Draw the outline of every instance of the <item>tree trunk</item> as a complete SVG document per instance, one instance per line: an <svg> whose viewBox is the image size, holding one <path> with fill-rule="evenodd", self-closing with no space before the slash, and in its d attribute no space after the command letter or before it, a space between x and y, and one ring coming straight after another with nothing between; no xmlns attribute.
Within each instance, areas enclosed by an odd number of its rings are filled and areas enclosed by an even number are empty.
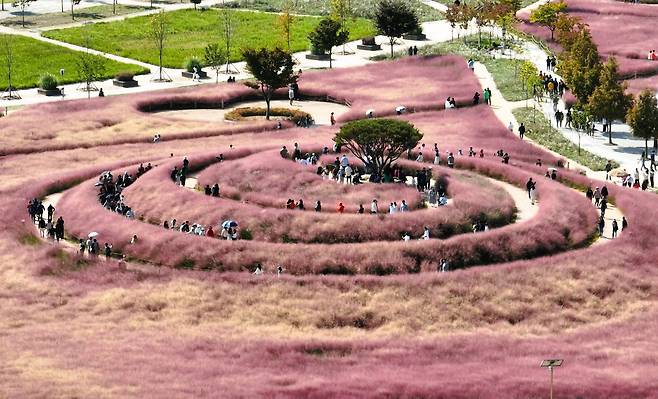
<svg viewBox="0 0 658 399"><path fill-rule="evenodd" d="M612 141L611 127L609 125L608 132L609 140L609 144L615 144Z"/></svg>
<svg viewBox="0 0 658 399"><path fill-rule="evenodd" d="M5 11L4 4L4 0L2 0L1 5L1 10L4 11Z"/></svg>
<svg viewBox="0 0 658 399"><path fill-rule="evenodd" d="M648 146L648 139L649 138L645 139L645 157L647 158L649 157Z"/></svg>
<svg viewBox="0 0 658 399"><path fill-rule="evenodd" d="M329 59L330 69L332 69L332 50L330 47L329 52Z"/></svg>
<svg viewBox="0 0 658 399"><path fill-rule="evenodd" d="M61 0L61 12L64 13L64 2L65 1Z"/></svg>
<svg viewBox="0 0 658 399"><path fill-rule="evenodd" d="M74 4L73 0L71 0L71 12L72 20L75 21L74 12Z"/></svg>
<svg viewBox="0 0 658 399"><path fill-rule="evenodd" d="M394 46L394 39L391 39L390 42L390 47L391 59L395 58L394 57L393 44Z"/></svg>
<svg viewBox="0 0 658 399"><path fill-rule="evenodd" d="M117 15L116 14L116 5L117 1L115 0L113 0L113 14Z"/></svg>
<svg viewBox="0 0 658 399"><path fill-rule="evenodd" d="M22 27L25 28L25 15L24 6L22 9L21 15L22 13Z"/></svg>
<svg viewBox="0 0 658 399"><path fill-rule="evenodd" d="M265 96L266 106L266 120L270 120L270 98L266 97Z"/></svg>

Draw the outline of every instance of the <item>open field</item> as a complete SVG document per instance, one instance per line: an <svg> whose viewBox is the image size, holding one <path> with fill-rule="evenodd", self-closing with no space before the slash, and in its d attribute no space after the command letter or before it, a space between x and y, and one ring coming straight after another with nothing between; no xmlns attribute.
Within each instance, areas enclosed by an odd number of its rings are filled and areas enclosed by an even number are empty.
<svg viewBox="0 0 658 399"><path fill-rule="evenodd" d="M42 42L35 39L14 35L10 39L13 50L13 66L12 83L13 87L19 89L36 87L41 75L45 73L50 73L56 76L60 84L80 82L80 78L77 73L76 62L78 52L47 43ZM144 68L136 65L126 64L111 60L106 60L104 78L110 78L120 71L130 71L136 74L140 74L149 72ZM8 84L5 64L4 73L0 74L0 86L3 90L7 88ZM63 67L65 71L64 77L60 76L60 71ZM6 35L0 35L0 40L6 40Z"/></svg>
<svg viewBox="0 0 658 399"><path fill-rule="evenodd" d="M92 21L121 15L125 15L147 10L147 7L128 6L117 4L114 14L112 5L103 5L88 7L78 10L74 10L75 20L71 18L70 8L64 12L40 14L36 15L26 15L25 20L25 28L30 29L48 27L78 22ZM23 17L17 16L0 20L0 25L11 27L22 28L23 24ZM29 13L29 6L26 10L26 14Z"/></svg>
<svg viewBox="0 0 658 399"><path fill-rule="evenodd" d="M83 27L48 31L43 34L47 37L80 45L84 42L85 34L94 36L93 48L101 51L135 59L153 64L158 64L158 52L155 43L148 35L151 16L145 16L107 23L101 23ZM203 51L207 44L222 42L220 19L220 11L214 8L205 11L181 10L168 13L169 34L166 40L163 62L165 66L173 68L182 68L188 58L194 56L203 59ZM278 25L278 14L258 13L247 11L235 11L236 27L233 36L233 42L230 55L231 61L241 60L240 49L251 47L255 48L279 46L283 48L288 47ZM293 52L309 49L308 35L319 21L319 17L297 17L291 28L291 48ZM370 35L374 33L373 25L369 20L357 19L349 22L350 36L351 40Z"/></svg>
<svg viewBox="0 0 658 399"><path fill-rule="evenodd" d="M630 223L618 237L590 246L598 211L577 189L607 184L559 167L557 180L546 180L542 173L562 160L511 135L487 106L468 106L471 93L480 88L461 56L407 59L342 70L304 72L300 84L301 96L331 98L353 105L334 127L274 129L273 123L246 124L232 131L213 128L208 122L166 118L145 111L235 104L251 96L244 86L223 84L137 95L33 106L0 120L5 156L0 158L0 196L0 290L4 302L0 309L0 396L12 398L161 398L250 397L521 399L547 397L548 373L537 365L544 358L565 358L564 366L556 371L556 398L658 398L658 374L654 362L658 338L650 332L658 328L658 236L655 224L658 208L655 194L609 185L610 198ZM416 207L409 215L359 215L376 218L367 241L355 243L285 243L255 234L252 240L224 241L184 234L105 210L98 202L96 182L100 171L133 172L139 163L150 162L156 166L126 189L126 203L154 218L167 207L166 218L182 215L199 218L231 208L235 215L259 207L260 215L283 224L315 217L312 211L284 211L275 204L307 186L309 209L315 196L354 202L381 195L382 200L415 194L405 186L346 188L329 181L315 183L303 168L272 156L283 145L311 150L328 145L342 122L363 117L370 106L379 115L408 120L424 134L420 144L452 152L483 149L483 158L456 154L456 169L406 160L398 162L403 168L434 167L435 176L445 175L453 203L422 220L446 216L448 224L459 222L460 202L486 212L496 208L508 215L511 199L491 186L489 177L522 188L530 176L539 183L537 213L527 220L495 226L487 232L455 234L446 239L389 241L387 228L431 210ZM82 257L66 245L40 239L26 212L27 199L63 192L54 215L64 215L67 237L98 231L100 243L112 242L115 251L130 255L126 270L114 259ZM251 195L237 180L256 185L259 177L265 180L248 203L228 197L213 198L176 185L168 179L170 168L179 163L188 156L202 183L220 181L229 194ZM457 267L476 266L437 274L436 263L444 255ZM328 212L322 229L358 215ZM374 84L372 78L392 69L402 75ZM446 96L456 96L459 108L441 109ZM416 112L393 117L395 106L401 104ZM24 132L54 136L29 143ZM265 275L252 275L253 262L263 262ZM494 153L499 148L511 154L506 165ZM164 131L161 143L147 142L155 131ZM273 272L278 263L286 269L280 278ZM349 271L357 275L327 275L336 271ZM406 76L414 76L413 97ZM541 158L545 167L534 167L534 159ZM220 165L214 157L220 153L226 157ZM283 181L287 169L293 182Z"/></svg>
<svg viewBox="0 0 658 399"><path fill-rule="evenodd" d="M331 11L329 2L325 0L296 0L292 2L293 9L291 10L299 14L310 15L329 15ZM229 6L234 7L260 10L271 12L280 12L285 0L234 0ZM440 20L443 19L443 14L435 9L424 4L418 0L409 0L408 3L415 11L421 22ZM352 14L356 17L367 18L371 18L375 9L377 2L374 0L352 0L350 3L352 10Z"/></svg>

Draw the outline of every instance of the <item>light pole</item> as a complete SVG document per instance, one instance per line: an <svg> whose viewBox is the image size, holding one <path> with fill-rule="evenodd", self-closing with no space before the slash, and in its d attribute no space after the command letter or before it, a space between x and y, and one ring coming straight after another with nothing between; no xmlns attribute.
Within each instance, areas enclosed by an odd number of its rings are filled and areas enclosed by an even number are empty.
<svg viewBox="0 0 658 399"><path fill-rule="evenodd" d="M544 368L548 368L550 372L550 399L553 399L553 383L554 369L555 367L559 367L562 365L563 361L562 359L546 359L548 360L543 360L540 365L540 367Z"/></svg>

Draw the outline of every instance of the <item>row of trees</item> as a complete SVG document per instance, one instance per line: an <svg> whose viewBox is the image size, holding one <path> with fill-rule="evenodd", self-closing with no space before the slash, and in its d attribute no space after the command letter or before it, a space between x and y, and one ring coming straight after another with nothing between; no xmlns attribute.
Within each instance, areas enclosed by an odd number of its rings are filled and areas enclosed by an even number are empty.
<svg viewBox="0 0 658 399"><path fill-rule="evenodd" d="M554 39L559 43L563 50L559 55L558 71L577 100L574 110L590 124L594 120L602 121L608 132L609 143L613 145L611 132L612 120L626 120L635 136L645 139L645 155L648 150L648 140L654 139L654 147L658 138L658 109L655 96L650 90L645 90L635 100L632 95L626 93L627 86L619 72L619 67L615 57L611 56L603 63L588 26L577 17L563 13L567 6L560 2L547 4L534 11L539 13L542 7L548 8L550 4L555 15L554 19L546 17L546 24L554 35ZM542 15L550 14L544 10Z"/></svg>
<svg viewBox="0 0 658 399"><path fill-rule="evenodd" d="M38 0L16 0L11 3L13 7L19 7L21 10L22 23L22 27L25 28L25 10L29 5ZM75 17L74 6L79 5L82 0L71 0L70 4L71 8L71 17L75 22ZM116 7L118 3L118 0L112 0L113 14L116 14ZM64 0L61 0L61 12L64 13ZM2 11L5 11L4 4L4 0L2 0ZM151 5L152 8L152 2Z"/></svg>
<svg viewBox="0 0 658 399"><path fill-rule="evenodd" d="M462 30L468 29L470 21L474 21L478 30L478 45L481 45L483 27L498 25L504 32L509 30L513 25L516 20L515 14L520 8L520 0L477 0L469 3L463 2L456 2L449 7L446 13L446 19L450 24L452 29L458 28Z"/></svg>

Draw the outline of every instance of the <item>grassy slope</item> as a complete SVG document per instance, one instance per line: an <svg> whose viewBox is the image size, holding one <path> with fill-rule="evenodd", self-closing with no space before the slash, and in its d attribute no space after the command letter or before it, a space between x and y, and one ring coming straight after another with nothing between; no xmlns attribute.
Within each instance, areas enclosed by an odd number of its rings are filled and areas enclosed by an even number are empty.
<svg viewBox="0 0 658 399"><path fill-rule="evenodd" d="M309 0L299 1L293 1L293 9L296 13L308 15L326 15L330 13L329 0ZM264 11L279 12L285 0L235 0L235 7L261 10ZM442 13L424 4L419 0L408 0L407 2L416 12L421 22L440 20L444 18ZM352 0L351 5L354 16L359 17L370 18L377 4L377 0Z"/></svg>
<svg viewBox="0 0 658 399"><path fill-rule="evenodd" d="M71 19L70 8L65 8L65 12L50 13L35 15L26 15L25 20L25 28L37 28L67 24L75 22L79 22L102 19L120 15L130 14L146 10L147 7L126 6L118 4L116 8L116 14L113 14L111 5L103 5L84 8L74 11L75 17L75 21ZM18 16L0 20L0 25L22 28L22 19L20 15ZM29 8L26 8L26 13L29 13Z"/></svg>
<svg viewBox="0 0 658 399"><path fill-rule="evenodd" d="M40 76L44 73L48 72L57 76L61 83L73 83L79 81L76 71L77 52L30 38L19 36L13 36L14 61L13 68L12 85L17 89L35 87ZM131 71L135 73L145 73L149 71L139 66L107 60L105 77L109 78L120 71ZM0 75L0 88L5 89L8 84L6 64L3 59ZM60 77L59 72L61 68L65 69L64 78ZM3 34L0 39L4 38Z"/></svg>
<svg viewBox="0 0 658 399"><path fill-rule="evenodd" d="M93 47L99 50L151 63L157 65L158 55L154 41L147 35L151 16L131 18L123 21L96 24L82 28L72 28L45 32L44 36L76 44L83 44L85 28L96 38ZM194 56L202 57L204 48L209 43L221 42L220 25L220 12L214 8L206 11L182 10L168 13L171 33L165 42L164 63L166 67L181 68L187 58ZM238 22L234 36L231 54L232 62L240 59L239 49L247 47L272 47L276 45L283 46L284 42L278 26L278 15L268 13L257 13L246 11L236 11L235 16ZM318 17L298 17L292 28L293 32L291 46L293 51L300 51L309 48L307 36L319 21ZM350 24L350 37L354 39L372 34L374 28L369 20L357 19Z"/></svg>
<svg viewBox="0 0 658 399"><path fill-rule="evenodd" d="M526 136L541 145L566 157L574 160L582 165L586 166L593 170L604 170L607 160L582 149L579 155L578 146L563 136L560 132L553 128L543 114L538 110L533 118L533 109L529 108L521 108L513 111L513 112L519 123L524 123L527 128ZM613 166L619 166L614 161Z"/></svg>

